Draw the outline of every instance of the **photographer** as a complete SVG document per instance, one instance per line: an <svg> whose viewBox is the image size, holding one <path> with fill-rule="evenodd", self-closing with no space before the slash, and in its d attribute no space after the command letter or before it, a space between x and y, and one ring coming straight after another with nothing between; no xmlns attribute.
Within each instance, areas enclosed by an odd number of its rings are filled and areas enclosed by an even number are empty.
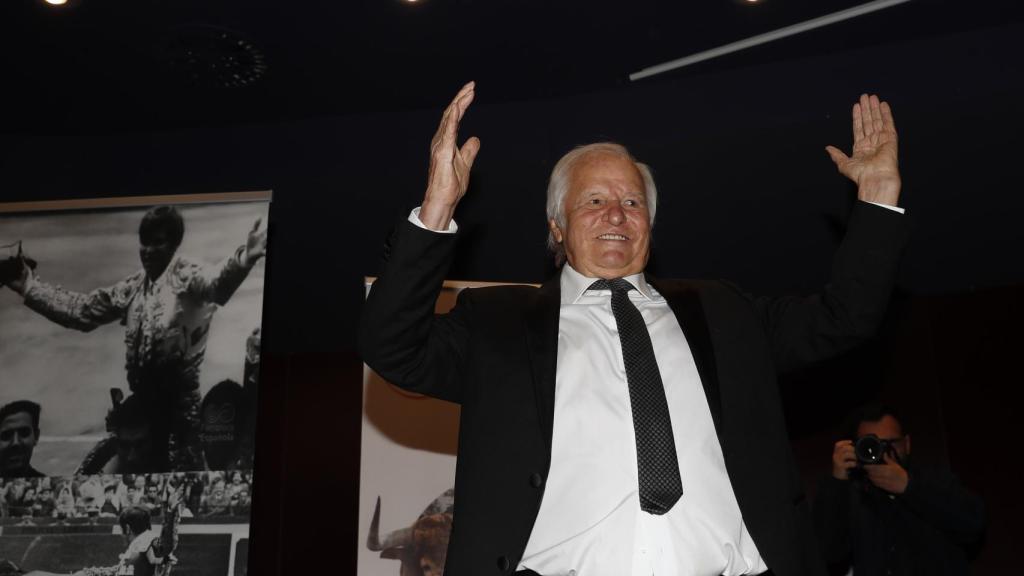
<svg viewBox="0 0 1024 576"><path fill-rule="evenodd" d="M854 415L855 438L835 442L832 460L832 472L819 486L814 509L814 517L827 563L833 573L844 574L851 566L856 576L930 574L968 575L968 549L980 543L984 530L984 507L980 498L963 487L949 471L916 467L910 463L911 441L893 408L869 404L861 408Z"/></svg>

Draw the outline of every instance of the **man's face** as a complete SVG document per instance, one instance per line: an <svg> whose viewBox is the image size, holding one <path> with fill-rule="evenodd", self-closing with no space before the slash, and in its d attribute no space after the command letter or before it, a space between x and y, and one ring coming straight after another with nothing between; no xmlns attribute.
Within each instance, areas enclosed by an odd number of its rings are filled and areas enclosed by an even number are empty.
<svg viewBox="0 0 1024 576"><path fill-rule="evenodd" d="M122 473L139 473L149 469L152 452L152 440L150 431L147 427L135 428L124 428L117 429L118 453Z"/></svg>
<svg viewBox="0 0 1024 576"><path fill-rule="evenodd" d="M559 228L554 220L548 222L555 240L563 244L569 264L584 276L595 278L618 278L642 272L648 259L650 231L650 220L643 179L639 171L631 160L618 155L596 151L581 158L571 173L564 206L566 220L565 229Z"/></svg>
<svg viewBox="0 0 1024 576"><path fill-rule="evenodd" d="M140 258L148 279L155 279L161 275L170 262L177 248L169 237L166 231L158 229L144 235L140 235Z"/></svg>
<svg viewBox="0 0 1024 576"><path fill-rule="evenodd" d="M905 460L910 453L910 440L909 436L903 436L902 432L902 428L898 420L890 415L886 414L877 422L864 421L859 424L857 432L858 438L871 434L875 435L880 439L893 441L892 445L901 460Z"/></svg>
<svg viewBox="0 0 1024 576"><path fill-rule="evenodd" d="M0 471L5 475L18 473L29 467L34 448L38 440L37 432L33 426L32 418L26 411L8 415L0 424Z"/></svg>

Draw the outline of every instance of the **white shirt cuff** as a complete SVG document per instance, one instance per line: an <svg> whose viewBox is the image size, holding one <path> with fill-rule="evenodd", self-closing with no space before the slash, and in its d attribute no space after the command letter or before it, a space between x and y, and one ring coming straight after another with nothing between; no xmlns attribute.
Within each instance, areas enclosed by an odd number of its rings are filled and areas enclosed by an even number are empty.
<svg viewBox="0 0 1024 576"><path fill-rule="evenodd" d="M415 225L423 229L441 233L452 234L457 232L458 227L454 219L450 220L447 230L433 230L429 228L420 220L419 215L421 207L415 207L410 214L408 220Z"/></svg>
<svg viewBox="0 0 1024 576"><path fill-rule="evenodd" d="M905 214L905 209L901 207L884 204L876 202L866 201L868 203L895 211L901 214Z"/></svg>

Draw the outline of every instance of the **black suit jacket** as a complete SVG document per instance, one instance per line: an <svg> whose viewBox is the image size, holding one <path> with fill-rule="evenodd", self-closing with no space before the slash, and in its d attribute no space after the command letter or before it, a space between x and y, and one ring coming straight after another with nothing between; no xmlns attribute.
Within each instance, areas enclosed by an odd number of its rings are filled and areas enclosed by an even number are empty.
<svg viewBox="0 0 1024 576"><path fill-rule="evenodd" d="M392 240L390 255L367 300L360 329L360 347L365 361L385 379L404 388L461 404L454 521L445 573L456 576L513 573L524 551L541 502L550 462L560 296L557 275L540 287L512 286L463 290L450 313L436 317L432 311L454 252L455 238L402 223ZM748 529L768 566L779 576L825 573L811 530L810 515L788 440L776 379L776 373L837 354L870 336L882 319L905 238L906 222L900 214L858 201L850 220L847 235L836 256L831 282L820 295L807 298L752 298L722 281L678 281L650 279L677 316L696 361L735 494ZM580 483L601 481L585 478Z"/></svg>

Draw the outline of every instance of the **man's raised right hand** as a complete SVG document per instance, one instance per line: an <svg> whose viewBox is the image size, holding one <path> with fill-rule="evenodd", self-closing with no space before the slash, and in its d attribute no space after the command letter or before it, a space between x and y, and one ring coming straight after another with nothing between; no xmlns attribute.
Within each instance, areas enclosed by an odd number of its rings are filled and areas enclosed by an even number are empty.
<svg viewBox="0 0 1024 576"><path fill-rule="evenodd" d="M467 190L472 166L480 147L480 139L471 136L459 149L457 145L458 125L475 95L475 82L468 82L458 93L445 110L438 128L431 142L431 158L428 176L428 185L419 215L420 221L428 228L435 230L447 230L457 205Z"/></svg>

